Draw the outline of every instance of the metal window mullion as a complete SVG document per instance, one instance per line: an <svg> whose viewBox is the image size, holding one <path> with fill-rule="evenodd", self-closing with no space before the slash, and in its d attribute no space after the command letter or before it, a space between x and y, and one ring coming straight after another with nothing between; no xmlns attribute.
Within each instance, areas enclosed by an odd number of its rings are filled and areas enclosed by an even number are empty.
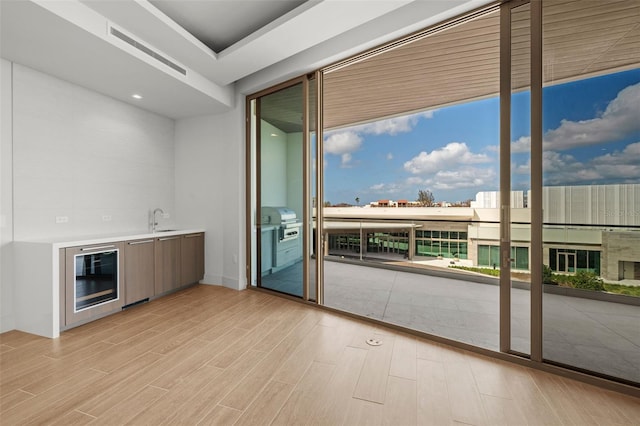
<svg viewBox="0 0 640 426"><path fill-rule="evenodd" d="M309 262L310 258L309 241L310 237L309 233L310 215L309 203L311 198L309 183L310 138L309 137L309 79L305 77L302 83L303 97L303 136L302 140L303 144L303 214L303 231L302 235L303 253L303 292L302 296L304 300L309 301Z"/></svg>
<svg viewBox="0 0 640 426"><path fill-rule="evenodd" d="M255 138L256 144L255 151L256 155L255 172L255 182L256 200L254 208L255 213L256 235L256 283L257 287L262 287L261 276L262 263L261 256L262 239L261 198L261 141L261 97L255 98L255 115L256 119L255 128Z"/></svg>
<svg viewBox="0 0 640 426"><path fill-rule="evenodd" d="M510 151L511 133L511 6L506 3L501 6L500 15L500 157L500 250L501 254L500 267L500 297L499 301L500 311L499 323L500 345L500 352L509 352L511 348L511 295L510 266L510 205L511 183L511 155Z"/></svg>
<svg viewBox="0 0 640 426"><path fill-rule="evenodd" d="M320 305L324 305L324 245L329 243L324 241L325 236L323 226L324 219L323 212L324 208L323 183L324 179L323 154L323 71L317 71L315 75L316 83L316 248L316 302Z"/></svg>
<svg viewBox="0 0 640 426"><path fill-rule="evenodd" d="M530 6L531 48L531 73L531 193L530 207L531 211L531 349L531 361L542 362L542 329L543 325L542 294L542 239L543 213L542 196L543 174L542 144L543 138L542 107L542 82L543 78L542 69L542 1L532 1Z"/></svg>

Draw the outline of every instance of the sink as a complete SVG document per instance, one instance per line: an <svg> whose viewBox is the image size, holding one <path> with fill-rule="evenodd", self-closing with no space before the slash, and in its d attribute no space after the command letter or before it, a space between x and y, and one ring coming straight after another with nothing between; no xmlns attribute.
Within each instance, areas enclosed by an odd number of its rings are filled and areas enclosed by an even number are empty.
<svg viewBox="0 0 640 426"><path fill-rule="evenodd" d="M165 229L163 230L156 230L155 232L159 233L166 232L173 232L178 230L172 229Z"/></svg>

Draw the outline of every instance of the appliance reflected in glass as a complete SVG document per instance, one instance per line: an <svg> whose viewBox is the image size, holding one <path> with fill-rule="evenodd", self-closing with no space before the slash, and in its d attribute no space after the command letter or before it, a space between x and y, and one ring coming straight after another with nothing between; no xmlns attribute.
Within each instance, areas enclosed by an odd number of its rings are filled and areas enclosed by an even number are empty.
<svg viewBox="0 0 640 426"><path fill-rule="evenodd" d="M118 288L118 249L111 249L109 250L75 255L74 312L77 312L115 300L119 299Z"/></svg>

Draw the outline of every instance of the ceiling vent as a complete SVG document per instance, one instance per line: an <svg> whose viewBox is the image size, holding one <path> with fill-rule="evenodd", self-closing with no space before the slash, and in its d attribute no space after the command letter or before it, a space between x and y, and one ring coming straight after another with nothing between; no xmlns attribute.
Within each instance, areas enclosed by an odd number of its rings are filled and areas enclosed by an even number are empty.
<svg viewBox="0 0 640 426"><path fill-rule="evenodd" d="M174 62L160 54L156 52L147 46L140 42L125 34L112 26L110 28L110 34L115 37L123 41L144 53L150 56L181 74L186 76L187 72L186 69L180 66Z"/></svg>

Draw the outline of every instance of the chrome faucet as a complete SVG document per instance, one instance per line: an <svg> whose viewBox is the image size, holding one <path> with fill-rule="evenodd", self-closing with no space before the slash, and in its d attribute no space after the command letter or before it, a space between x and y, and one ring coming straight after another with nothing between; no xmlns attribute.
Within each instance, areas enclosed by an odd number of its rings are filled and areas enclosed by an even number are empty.
<svg viewBox="0 0 640 426"><path fill-rule="evenodd" d="M150 210L149 220L149 224L150 232L156 232L156 228L158 224L158 222L156 218L156 213L164 214L163 210L160 208L156 208L152 213Z"/></svg>

